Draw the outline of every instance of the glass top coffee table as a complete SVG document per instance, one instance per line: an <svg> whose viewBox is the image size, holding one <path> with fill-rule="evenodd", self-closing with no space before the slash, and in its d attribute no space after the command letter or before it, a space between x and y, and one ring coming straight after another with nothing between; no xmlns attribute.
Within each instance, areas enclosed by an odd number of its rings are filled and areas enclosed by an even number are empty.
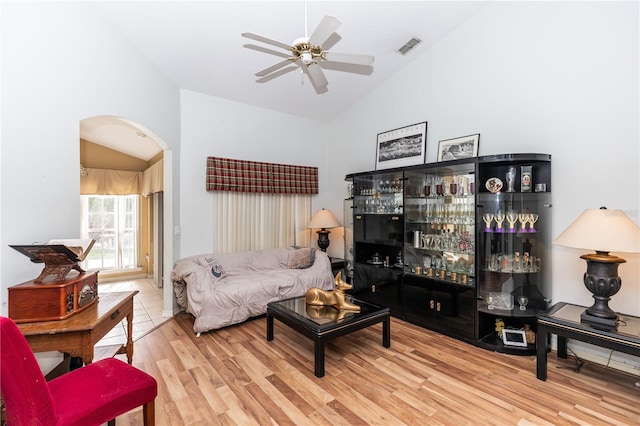
<svg viewBox="0 0 640 426"><path fill-rule="evenodd" d="M339 310L331 306L321 306L307 305L304 296L268 303L266 315L267 321L267 340L272 341L274 337L274 318L314 341L314 372L316 377L323 377L325 373L324 366L324 351L326 342L333 339L370 326L377 323L382 322L382 345L386 348L390 348L390 311L388 307L383 307L359 300L349 296L345 297L348 302L353 303L361 307L361 312Z"/></svg>

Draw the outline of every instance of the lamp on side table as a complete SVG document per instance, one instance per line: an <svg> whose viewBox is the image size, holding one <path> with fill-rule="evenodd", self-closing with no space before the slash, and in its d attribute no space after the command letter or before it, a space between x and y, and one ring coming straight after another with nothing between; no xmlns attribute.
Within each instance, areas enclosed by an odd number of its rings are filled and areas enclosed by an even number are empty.
<svg viewBox="0 0 640 426"><path fill-rule="evenodd" d="M323 208L315 213L312 219L307 226L307 228L321 228L317 231L318 237L318 246L324 253L330 244L329 237L329 228L333 228L341 226L340 224L330 210L326 210Z"/></svg>
<svg viewBox="0 0 640 426"><path fill-rule="evenodd" d="M620 257L608 254L611 252L618 252L635 253L640 252L640 229L622 210L608 210L605 206L598 209L585 210L552 244L574 248L593 249L595 253L584 254L580 257L587 261L587 270L584 276L584 283L586 287L592 294L595 301L581 316L581 322L589 324L602 329L613 329L617 327L618 315L608 305L609 299L621 289L621 279L618 275L618 266L627 261Z"/></svg>

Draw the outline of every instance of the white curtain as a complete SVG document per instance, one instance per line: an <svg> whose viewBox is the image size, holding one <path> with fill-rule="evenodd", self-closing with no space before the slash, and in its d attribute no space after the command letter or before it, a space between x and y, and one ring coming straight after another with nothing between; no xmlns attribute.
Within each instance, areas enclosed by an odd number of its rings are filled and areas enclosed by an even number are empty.
<svg viewBox="0 0 640 426"><path fill-rule="evenodd" d="M309 246L309 231L306 226L311 216L311 195L249 193L221 191L213 191L214 213L213 223L214 243L213 252L224 253L280 247L295 245L300 246Z"/></svg>

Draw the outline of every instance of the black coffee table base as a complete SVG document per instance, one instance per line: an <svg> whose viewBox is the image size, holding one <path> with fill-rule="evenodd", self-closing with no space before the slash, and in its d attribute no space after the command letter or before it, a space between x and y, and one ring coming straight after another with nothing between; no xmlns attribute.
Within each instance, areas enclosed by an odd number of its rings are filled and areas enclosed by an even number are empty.
<svg viewBox="0 0 640 426"><path fill-rule="evenodd" d="M312 340L314 344L314 372L316 377L325 377L325 344L333 339L370 326L382 321L382 345L386 348L390 348L390 317L389 308L385 308L376 306L374 310L365 315L356 314L342 322L334 322L320 325L307 318L301 317L277 302L268 303L266 316L267 320L267 341L272 341L274 337L274 318ZM370 306L374 306L354 299L351 300L358 304L362 303Z"/></svg>

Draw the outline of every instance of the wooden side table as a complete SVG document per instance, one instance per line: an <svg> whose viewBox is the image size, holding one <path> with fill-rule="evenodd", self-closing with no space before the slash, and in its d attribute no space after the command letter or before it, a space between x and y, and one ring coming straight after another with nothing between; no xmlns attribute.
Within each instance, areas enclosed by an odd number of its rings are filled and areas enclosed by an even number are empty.
<svg viewBox="0 0 640 426"><path fill-rule="evenodd" d="M72 356L81 358L83 363L89 364L93 361L95 344L124 319L127 318L127 337L126 342L116 353L126 353L128 363L132 364L133 352L132 326L133 322L133 300L138 291L127 292L112 292L100 294L98 301L83 311L67 319L54 321L18 323L19 328L26 338L33 352L58 351Z"/></svg>

